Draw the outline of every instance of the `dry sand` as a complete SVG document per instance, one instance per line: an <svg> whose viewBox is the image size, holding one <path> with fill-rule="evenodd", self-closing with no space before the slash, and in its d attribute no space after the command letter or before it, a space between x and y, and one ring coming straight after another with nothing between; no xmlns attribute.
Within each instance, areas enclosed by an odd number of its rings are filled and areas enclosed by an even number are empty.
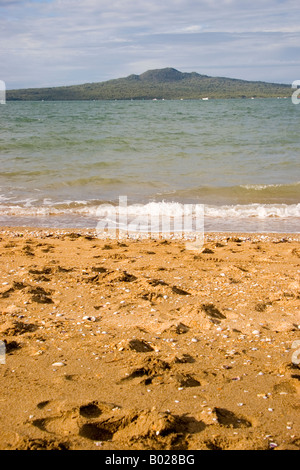
<svg viewBox="0 0 300 470"><path fill-rule="evenodd" d="M298 234L206 234L204 248L199 251L188 250L184 241L156 240L131 241L99 240L90 232L59 230L2 229L0 233L0 340L5 343L5 364L0 364L0 449L139 450L265 449L300 450L300 374L296 341L300 340L300 247Z"/></svg>

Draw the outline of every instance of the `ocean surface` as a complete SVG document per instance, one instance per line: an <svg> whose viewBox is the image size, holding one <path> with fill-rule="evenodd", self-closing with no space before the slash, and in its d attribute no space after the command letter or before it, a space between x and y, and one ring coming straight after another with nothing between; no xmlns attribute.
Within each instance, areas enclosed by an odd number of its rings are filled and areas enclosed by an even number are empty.
<svg viewBox="0 0 300 470"><path fill-rule="evenodd" d="M171 101L166 100L134 101L8 102L0 106L0 226L14 226L68 228L95 228L105 211L120 206L120 197L126 198L126 211L144 219L158 214L173 217L188 207L202 205L204 217L204 231L267 232L300 232L300 136L299 132L300 108L287 99L254 99Z"/></svg>

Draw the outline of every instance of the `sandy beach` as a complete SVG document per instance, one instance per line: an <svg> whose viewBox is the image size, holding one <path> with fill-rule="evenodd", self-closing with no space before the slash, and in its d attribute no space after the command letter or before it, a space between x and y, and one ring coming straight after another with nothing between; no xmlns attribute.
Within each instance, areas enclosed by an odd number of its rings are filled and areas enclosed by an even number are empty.
<svg viewBox="0 0 300 470"><path fill-rule="evenodd" d="M208 233L200 251L189 250L183 240L99 240L92 231L2 228L0 232L0 340L5 346L5 356L0 365L0 450L155 450L257 450L300 450L300 373L296 340L300 342L300 234L250 234Z"/></svg>

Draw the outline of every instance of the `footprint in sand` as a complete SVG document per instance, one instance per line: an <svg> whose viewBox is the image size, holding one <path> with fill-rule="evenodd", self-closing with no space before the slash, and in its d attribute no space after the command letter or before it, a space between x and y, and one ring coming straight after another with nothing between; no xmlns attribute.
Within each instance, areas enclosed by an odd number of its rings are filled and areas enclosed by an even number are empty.
<svg viewBox="0 0 300 470"><path fill-rule="evenodd" d="M0 330L1 334L7 336L16 336L21 335L27 333L35 332L39 327L38 325L30 323L25 323L21 321L9 321L0 326Z"/></svg>
<svg viewBox="0 0 300 470"><path fill-rule="evenodd" d="M129 349L133 350L140 353L145 353L149 352L154 351L154 350L150 344L143 340L135 339L133 339L129 341L128 344Z"/></svg>
<svg viewBox="0 0 300 470"><path fill-rule="evenodd" d="M0 294L1 297L3 298L7 298L13 293L16 291L18 291L26 288L28 286L22 282L18 282L14 281L12 287L11 287Z"/></svg>
<svg viewBox="0 0 300 470"><path fill-rule="evenodd" d="M191 295L190 293L182 289L175 286L172 287L172 292L173 292L179 295Z"/></svg>
<svg viewBox="0 0 300 470"><path fill-rule="evenodd" d="M118 278L118 281L123 282L132 282L136 280L137 278L137 277L124 271L122 275Z"/></svg>
<svg viewBox="0 0 300 470"><path fill-rule="evenodd" d="M17 446L17 450L25 451L32 450L40 451L43 450L66 451L70 448L69 444L65 442L60 442L54 439L35 439L24 437L22 437L19 442Z"/></svg>
<svg viewBox="0 0 300 470"><path fill-rule="evenodd" d="M188 445L187 437L193 434L201 432L206 428L205 424L191 416L180 416L167 412L159 412L155 410L124 410L116 405L95 401L69 408L63 403L45 400L37 405L37 412L43 413L41 417L30 420L26 422L39 429L45 435L38 439L30 442L32 448L52 445L70 447L67 439L74 439L74 436L92 441L103 442L111 441L124 443L128 445L138 441L142 445L145 440L147 448L162 449L167 448L171 450L180 449L186 449ZM30 447L29 439L25 438L28 447Z"/></svg>
<svg viewBox="0 0 300 470"><path fill-rule="evenodd" d="M53 301L50 296L51 293L43 288L41 287L30 287L28 291L32 296L32 301L35 302L43 304L49 304L53 303Z"/></svg>
<svg viewBox="0 0 300 470"><path fill-rule="evenodd" d="M178 382L179 387L187 388L192 387L197 387L201 385L200 382L189 374L176 374L175 377L177 384Z"/></svg>
<svg viewBox="0 0 300 470"><path fill-rule="evenodd" d="M242 416L239 416L229 410L228 410L224 408L214 407L213 412L216 416L218 423L222 426L228 427L231 428L247 428L252 426L252 424L249 420Z"/></svg>
<svg viewBox="0 0 300 470"><path fill-rule="evenodd" d="M35 275L40 275L44 274L48 275L52 273L52 268L48 267L45 267L41 269L32 269L34 268L29 269L28 273Z"/></svg>
<svg viewBox="0 0 300 470"><path fill-rule="evenodd" d="M202 304L202 309L212 320L213 321L220 321L218 320L226 319L226 317L215 305L210 303L211 304Z"/></svg>
<svg viewBox="0 0 300 470"><path fill-rule="evenodd" d="M132 380L138 377L144 378L147 384L151 383L154 378L159 375L160 377L164 373L168 372L171 368L169 364L166 362L157 358L148 357L127 376L121 379L121 382L128 381Z"/></svg>
<svg viewBox="0 0 300 470"><path fill-rule="evenodd" d="M25 255L29 256L33 256L35 255L31 246L30 245L26 245L22 248L22 252L23 251Z"/></svg>

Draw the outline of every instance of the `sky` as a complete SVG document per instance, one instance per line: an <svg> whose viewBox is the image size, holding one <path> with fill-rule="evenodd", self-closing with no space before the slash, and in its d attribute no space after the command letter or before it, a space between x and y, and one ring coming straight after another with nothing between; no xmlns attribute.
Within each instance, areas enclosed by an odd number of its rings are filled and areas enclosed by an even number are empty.
<svg viewBox="0 0 300 470"><path fill-rule="evenodd" d="M56 86L96 82L142 73L150 69L172 67L183 72L196 72L207 75L290 84L295 80L300 80L300 0L115 0L0 0L0 80L4 81L7 89Z"/></svg>

